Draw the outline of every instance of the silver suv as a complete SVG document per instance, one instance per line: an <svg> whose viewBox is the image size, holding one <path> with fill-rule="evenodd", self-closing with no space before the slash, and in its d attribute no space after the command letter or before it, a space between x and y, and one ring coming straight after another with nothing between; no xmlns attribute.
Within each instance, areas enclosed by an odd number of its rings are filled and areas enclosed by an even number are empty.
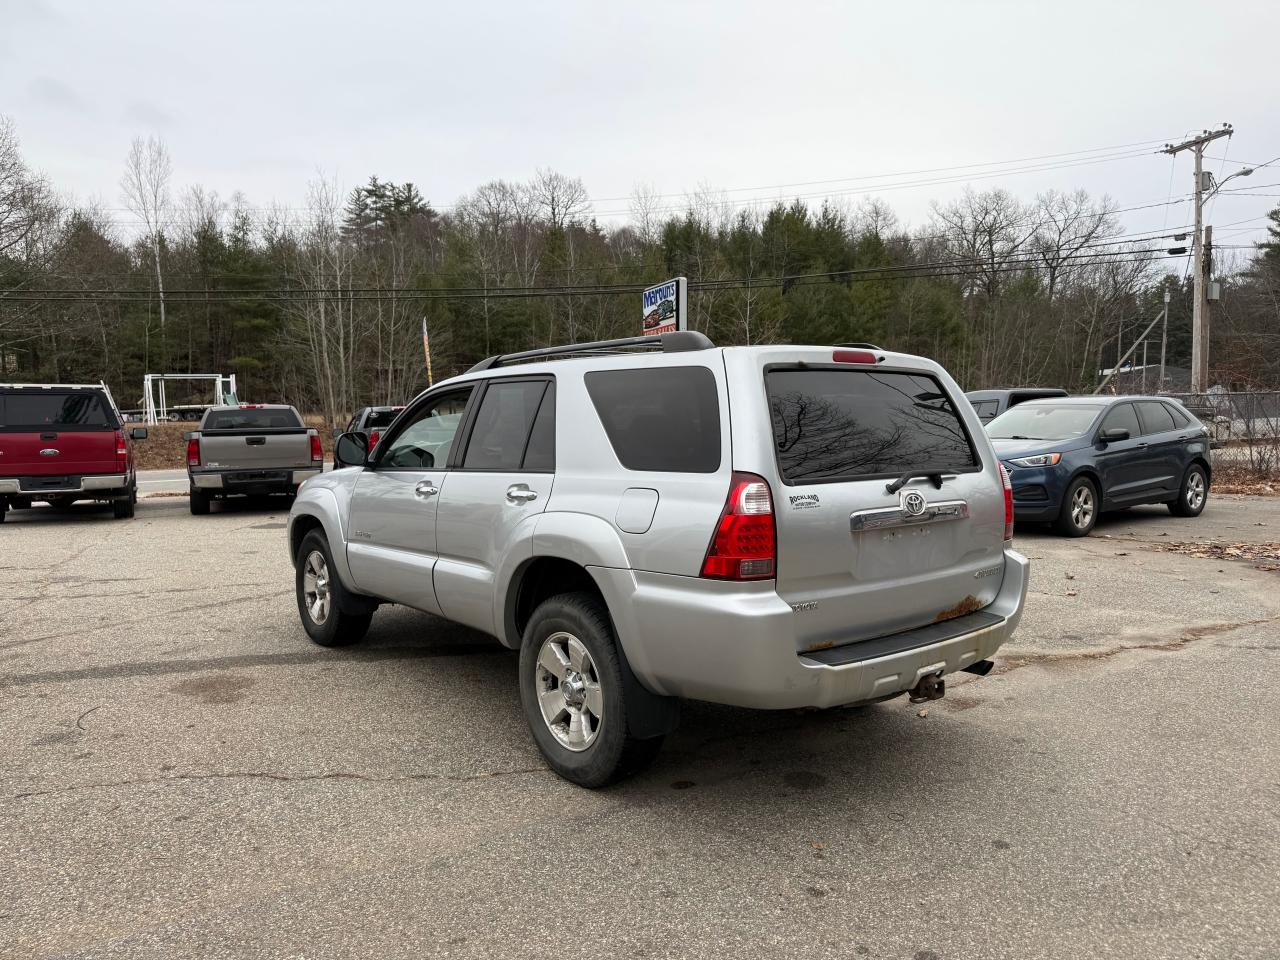
<svg viewBox="0 0 1280 960"><path fill-rule="evenodd" d="M963 669L982 676L1021 618L1029 562L1011 548L1012 503L1008 480L976 415L956 383L934 362L865 345L716 347L700 333L678 333L496 356L416 397L386 430L372 455L361 433L339 438L336 470L305 482L291 512L288 532L301 620L314 642L333 647L361 639L379 603L400 603L480 630L519 652L519 694L533 737L552 769L579 785L598 787L647 764L677 722L679 697L764 709L822 707L885 700L908 692L916 701L942 696L944 674Z"/></svg>

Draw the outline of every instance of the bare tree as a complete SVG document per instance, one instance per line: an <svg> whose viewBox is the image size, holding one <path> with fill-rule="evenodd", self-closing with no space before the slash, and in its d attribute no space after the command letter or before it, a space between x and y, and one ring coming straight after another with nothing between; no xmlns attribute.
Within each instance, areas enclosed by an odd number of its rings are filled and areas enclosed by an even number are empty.
<svg viewBox="0 0 1280 960"><path fill-rule="evenodd" d="M531 183L531 193L541 214L552 229L564 229L570 224L582 220L590 212L590 201L586 190L580 178L572 178L549 169L539 169Z"/></svg>
<svg viewBox="0 0 1280 960"><path fill-rule="evenodd" d="M630 216L635 233L642 245L649 246L655 244L659 238L659 232L661 221L659 196L651 185L639 182L634 188L629 202Z"/></svg>
<svg viewBox="0 0 1280 960"><path fill-rule="evenodd" d="M166 359L166 311L161 260L163 232L169 216L171 203L169 189L172 167L167 149L159 139L151 136L145 140L139 137L133 140L126 162L126 169L121 181L122 195L127 206L142 222L147 240L152 252L159 299L160 325L160 366L164 367Z"/></svg>

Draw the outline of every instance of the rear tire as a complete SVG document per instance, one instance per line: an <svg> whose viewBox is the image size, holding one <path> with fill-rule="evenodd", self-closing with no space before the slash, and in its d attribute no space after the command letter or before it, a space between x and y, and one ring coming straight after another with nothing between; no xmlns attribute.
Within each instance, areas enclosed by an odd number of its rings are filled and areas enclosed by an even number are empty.
<svg viewBox="0 0 1280 960"><path fill-rule="evenodd" d="M601 599L589 593L581 592L552 596L536 608L523 634L519 665L519 686L522 706L534 740L550 768L561 777L582 787L599 788L634 774L650 764L659 752L663 736L640 739L631 734L622 663L609 617Z"/></svg>
<svg viewBox="0 0 1280 960"><path fill-rule="evenodd" d="M1091 480L1086 477L1079 477L1070 483L1064 496L1059 515L1053 525L1056 532L1061 535L1073 537L1087 536L1095 525L1099 511L1099 497L1097 489Z"/></svg>
<svg viewBox="0 0 1280 960"><path fill-rule="evenodd" d="M132 493L121 499L117 499L113 501L113 511L115 519L126 519L134 517L135 513L135 503Z"/></svg>
<svg viewBox="0 0 1280 960"><path fill-rule="evenodd" d="M1179 517L1190 518L1199 516L1206 506L1209 486L1208 478L1203 468L1197 464L1193 464L1187 469L1180 486L1178 498L1167 503L1172 514Z"/></svg>
<svg viewBox="0 0 1280 960"><path fill-rule="evenodd" d="M344 613L343 608L347 599L347 593L334 566L328 543L322 532L314 529L303 538L295 559L295 592L300 617L304 628L313 642L324 647L339 647L354 644L364 637L371 625L372 613L358 614Z"/></svg>
<svg viewBox="0 0 1280 960"><path fill-rule="evenodd" d="M192 515L208 515L210 512L210 499L208 495L193 488L190 489L190 511Z"/></svg>

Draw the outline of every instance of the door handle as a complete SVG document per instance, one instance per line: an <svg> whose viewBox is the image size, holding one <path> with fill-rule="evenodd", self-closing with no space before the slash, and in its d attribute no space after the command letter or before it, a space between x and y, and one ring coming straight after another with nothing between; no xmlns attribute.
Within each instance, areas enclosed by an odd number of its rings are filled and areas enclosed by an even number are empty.
<svg viewBox="0 0 1280 960"><path fill-rule="evenodd" d="M506 492L506 497L509 502L514 503L527 503L536 499L538 495L536 491L530 490L525 484L516 484L509 487Z"/></svg>
<svg viewBox="0 0 1280 960"><path fill-rule="evenodd" d="M433 482L429 480L424 480L415 485L414 492L415 496L420 499L426 499L435 495L439 492L439 488L435 486Z"/></svg>

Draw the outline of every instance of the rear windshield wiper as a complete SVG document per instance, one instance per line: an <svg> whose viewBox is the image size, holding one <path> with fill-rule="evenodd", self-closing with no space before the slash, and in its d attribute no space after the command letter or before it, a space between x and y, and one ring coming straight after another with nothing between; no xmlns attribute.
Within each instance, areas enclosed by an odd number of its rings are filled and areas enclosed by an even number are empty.
<svg viewBox="0 0 1280 960"><path fill-rule="evenodd" d="M911 480L919 478L930 480L937 489L941 489L943 485L943 470L933 471L907 471L894 480L886 484L886 491L890 494L896 493Z"/></svg>

